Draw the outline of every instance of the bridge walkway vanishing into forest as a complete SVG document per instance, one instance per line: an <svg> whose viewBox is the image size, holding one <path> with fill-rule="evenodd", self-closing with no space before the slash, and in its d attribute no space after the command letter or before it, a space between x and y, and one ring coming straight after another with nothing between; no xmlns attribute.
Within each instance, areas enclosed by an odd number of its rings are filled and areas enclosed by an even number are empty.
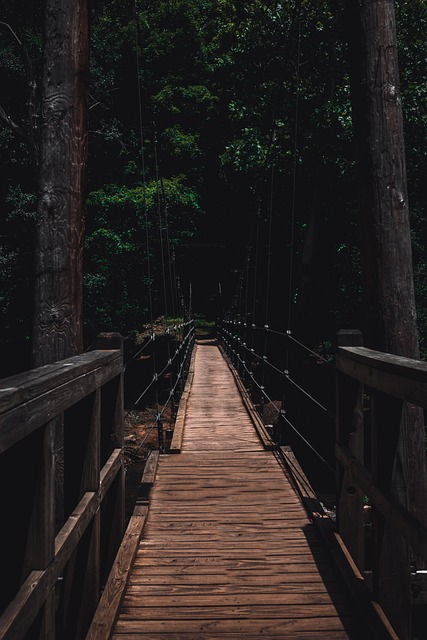
<svg viewBox="0 0 427 640"><path fill-rule="evenodd" d="M125 530L125 481L123 422L123 338L117 334L99 334L95 350L1 380L0 389L0 481L3 519L0 531L0 556L3 578L0 582L0 640L127 640L141 638L177 640L281 638L381 638L407 640L425 637L425 571L410 572L409 558L427 560L427 527L394 497L399 438L406 402L427 409L427 363L347 344L360 339L355 332L344 332L336 357L336 524L329 518L309 485L290 448L270 438L235 369L243 369L246 346L229 322L222 331L221 345L199 341L194 350L194 332L190 326L163 370L177 373L168 398L184 378L169 456L153 450L145 463L135 507ZM371 501L370 531L366 531L363 507L365 496ZM417 607L420 631L412 635L411 616ZM369 435L370 455L364 460L364 437ZM161 448L161 411L156 418Z"/></svg>
<svg viewBox="0 0 427 640"><path fill-rule="evenodd" d="M199 343L195 348L180 455L160 456L156 476L151 492L148 516L112 636L116 640L144 637L152 639L257 638L346 638L375 637L360 625L360 618L322 540L285 471L272 450L265 450L243 401L228 365L214 342Z"/></svg>

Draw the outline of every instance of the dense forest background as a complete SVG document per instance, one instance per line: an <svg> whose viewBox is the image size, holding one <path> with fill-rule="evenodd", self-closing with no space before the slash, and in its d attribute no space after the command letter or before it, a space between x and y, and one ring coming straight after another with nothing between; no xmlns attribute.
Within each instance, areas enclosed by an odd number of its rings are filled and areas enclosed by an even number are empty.
<svg viewBox="0 0 427 640"><path fill-rule="evenodd" d="M89 108L90 127L85 246L85 343L88 348L99 331L116 330L133 337L154 317L164 315L166 300L161 257L165 255L186 303L197 314L212 320L231 309L258 325L266 323L284 331L291 321L294 332L326 356L338 328L362 328L359 236L347 42L340 0L304 0L295 3L252 0L136 0L91 1ZM1 228L0 269L2 376L29 367L31 330L34 227L36 223L38 126L43 40L43 12L39 2L1 1L0 83L3 89L0 101ZM417 304L422 354L427 351L427 236L427 9L424 0L396 1ZM177 313L171 290L167 313ZM169 245L165 254L162 241L165 237Z"/></svg>

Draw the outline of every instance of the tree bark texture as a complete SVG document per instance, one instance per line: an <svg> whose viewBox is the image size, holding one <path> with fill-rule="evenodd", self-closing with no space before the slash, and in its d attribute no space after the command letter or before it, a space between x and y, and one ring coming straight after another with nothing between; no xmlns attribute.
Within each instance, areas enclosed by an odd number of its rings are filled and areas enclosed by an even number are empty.
<svg viewBox="0 0 427 640"><path fill-rule="evenodd" d="M350 45L352 106L359 178L359 200L361 231L361 247L364 287L365 345L371 348L413 358L419 358L419 350L415 303L403 128L403 119L399 81L394 0L350 0L347 5L348 33ZM390 488L390 492L422 520L426 521L427 497L427 476L424 446L424 426L422 410L408 405L400 425L400 443ZM382 545L389 550L389 559L402 554L401 595L386 612L401 639L409 637L409 567L406 576L404 554L397 539L393 539L393 532L385 531ZM388 424L380 424L378 428L387 429Z"/></svg>
<svg viewBox="0 0 427 640"><path fill-rule="evenodd" d="M411 244L404 144L402 111L399 82L394 4L394 0L351 0L353 15L348 29L352 40L352 94L353 116L357 145L359 177L360 216L362 228L362 251L366 320L364 330L366 346L404 356L418 358L419 353L414 294Z"/></svg>
<svg viewBox="0 0 427 640"><path fill-rule="evenodd" d="M39 366L77 354L82 351L82 265L84 218L84 200L87 147L87 87L88 65L88 29L87 0L46 0L45 39L39 180L39 190L36 254L33 346L33 366Z"/></svg>

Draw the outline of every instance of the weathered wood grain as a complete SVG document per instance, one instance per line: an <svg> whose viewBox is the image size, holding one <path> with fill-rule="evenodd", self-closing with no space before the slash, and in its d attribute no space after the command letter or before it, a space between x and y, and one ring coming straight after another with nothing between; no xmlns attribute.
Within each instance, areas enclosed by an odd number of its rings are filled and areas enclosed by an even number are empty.
<svg viewBox="0 0 427 640"><path fill-rule="evenodd" d="M159 451L151 451L146 461L144 468L143 474L140 482L138 494L138 501L148 501L149 495L154 482L157 470L159 455Z"/></svg>
<svg viewBox="0 0 427 640"><path fill-rule="evenodd" d="M137 549L138 544L145 521L148 508L147 506L140 506L131 517L114 564L113 570L110 575L106 584L96 612L85 640L106 640L109 636L112 627L115 621L120 603L123 596L124 588L127 583L129 575Z"/></svg>
<svg viewBox="0 0 427 640"><path fill-rule="evenodd" d="M194 365L197 348L197 343L193 348L191 356L187 378L179 403L179 407L175 421L172 438L170 446L169 453L181 453L183 434L185 421L187 410L188 400L194 374Z"/></svg>
<svg viewBox="0 0 427 640"><path fill-rule="evenodd" d="M341 638L356 638L357 628L353 617L341 618L336 612L334 616L316 617L310 617L307 609L304 616L274 619L269 618L249 619L237 614L232 619L218 620L214 616L200 619L185 620L169 619L138 620L132 619L125 621L119 618L113 638L121 639L121 633L127 634L132 633L140 635L134 637L147 637L151 639L155 633L168 633L171 638L171 629L174 629L172 637L177 633L193 633L198 638L211 638L213 633L221 634L223 638L230 634L235 638L246 638L246 633L283 640L289 637L289 633L295 633L300 638L306 638L305 633L318 634L314 637L329 639L333 630L342 632Z"/></svg>
<svg viewBox="0 0 427 640"><path fill-rule="evenodd" d="M55 387L50 376L47 382L49 389L36 394L30 394L31 398L23 403L19 404L13 401L14 407L3 413L0 419L0 453L31 433L38 428L61 413L66 409L87 396L116 376L120 375L122 371L122 360L114 351L115 357L111 357L108 366L93 366L87 371L79 372L78 376L74 370L74 376ZM102 351L101 360L107 357ZM75 365L70 362L70 370Z"/></svg>
<svg viewBox="0 0 427 640"><path fill-rule="evenodd" d="M192 631L175 633L172 636L168 633L149 633L150 640L170 640L173 636L173 640L199 640L200 636L197 632ZM259 640L260 635L256 633L246 632L242 635L224 636L223 632L208 631L210 640L224 640L224 637L236 639L237 638L243 638L246 640ZM288 629L286 632L286 640L298 639L301 640L301 636L306 640L318 640L318 635L317 631L311 631L305 630L303 637L299 631L293 631ZM344 630L335 631L329 630L327 636L329 640L343 640L348 639L349 635ZM142 637L140 633L126 633L118 635L114 634L110 640L135 640ZM264 637L275 638L278 640L283 640L283 635L264 635Z"/></svg>
<svg viewBox="0 0 427 640"><path fill-rule="evenodd" d="M335 366L341 371L365 384L397 398L411 402L418 406L427 407L427 363L422 361L371 350L363 347L339 347Z"/></svg>
<svg viewBox="0 0 427 640"><path fill-rule="evenodd" d="M84 637L100 596L101 576L113 530L122 538L120 508L109 509L115 521L107 523L101 559L101 506L124 503L119 488L123 485L124 470L121 432L123 419L121 382L123 367L121 350L102 350L75 357L3 380L0 386L0 449L3 474L10 467L11 472L25 460L35 462L28 471L31 487L26 502L15 485L3 487L10 493L4 518L13 518L13 499L21 500L19 522L23 523L24 540L14 551L13 575L7 576L12 585L2 603L2 614L0 618L0 638L15 640L25 637L29 629L31 637ZM64 427L63 450L55 446L58 422ZM66 473L67 485L54 492L56 478ZM106 392L113 408L110 419L105 419ZM55 528L55 501L61 501L61 517ZM102 441L108 442L108 450L102 450ZM38 630L30 629L35 621ZM12 542L13 527L8 535ZM119 545L111 545L115 553Z"/></svg>
<svg viewBox="0 0 427 640"><path fill-rule="evenodd" d="M411 546L416 553L427 561L427 528L414 517L409 511L388 495L384 493L375 486L371 475L367 469L346 449L342 447L336 446L336 455L337 459L343 467L351 469L351 472L356 481L382 515L390 521L393 526Z"/></svg>
<svg viewBox="0 0 427 640"><path fill-rule="evenodd" d="M160 457L156 480L151 490L149 514L123 600L122 607L112 637L116 640L130 638L179 638L203 640L214 638L308 638L325 639L363 637L346 591L339 579L299 498L272 452L265 450L243 403L231 373L216 347L199 344L196 353L194 375L187 403L181 455Z"/></svg>
<svg viewBox="0 0 427 640"><path fill-rule="evenodd" d="M118 350L102 351L91 351L81 355L71 357L67 359L6 378L0 380L0 413L3 413L15 407L49 391L58 386L64 384L101 366L106 366L121 356Z"/></svg>

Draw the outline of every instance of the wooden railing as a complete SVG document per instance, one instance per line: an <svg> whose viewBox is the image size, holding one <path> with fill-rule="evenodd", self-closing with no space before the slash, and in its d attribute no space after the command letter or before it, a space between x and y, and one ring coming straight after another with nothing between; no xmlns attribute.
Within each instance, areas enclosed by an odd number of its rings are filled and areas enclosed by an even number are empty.
<svg viewBox="0 0 427 640"><path fill-rule="evenodd" d="M122 538L124 527L123 405L123 357L120 338L117 334L100 335L97 350L0 381L0 482L1 504L0 547L0 638L14 640L25 638L78 640L85 637Z"/></svg>
<svg viewBox="0 0 427 640"><path fill-rule="evenodd" d="M401 449L401 431L405 424L405 413L409 406L427 408L427 363L370 350L361 346L340 346L336 359L337 377L337 437L336 448L337 470L337 513L338 531L361 573L371 577L373 596L379 603L392 624L400 640L411 638L410 609L410 557L427 560L427 528L402 504L402 486L405 481L405 456ZM349 335L343 335L341 344L360 344L361 337L351 331ZM372 516L367 524L366 513L372 511ZM373 531L370 537L366 535L367 527Z"/></svg>

